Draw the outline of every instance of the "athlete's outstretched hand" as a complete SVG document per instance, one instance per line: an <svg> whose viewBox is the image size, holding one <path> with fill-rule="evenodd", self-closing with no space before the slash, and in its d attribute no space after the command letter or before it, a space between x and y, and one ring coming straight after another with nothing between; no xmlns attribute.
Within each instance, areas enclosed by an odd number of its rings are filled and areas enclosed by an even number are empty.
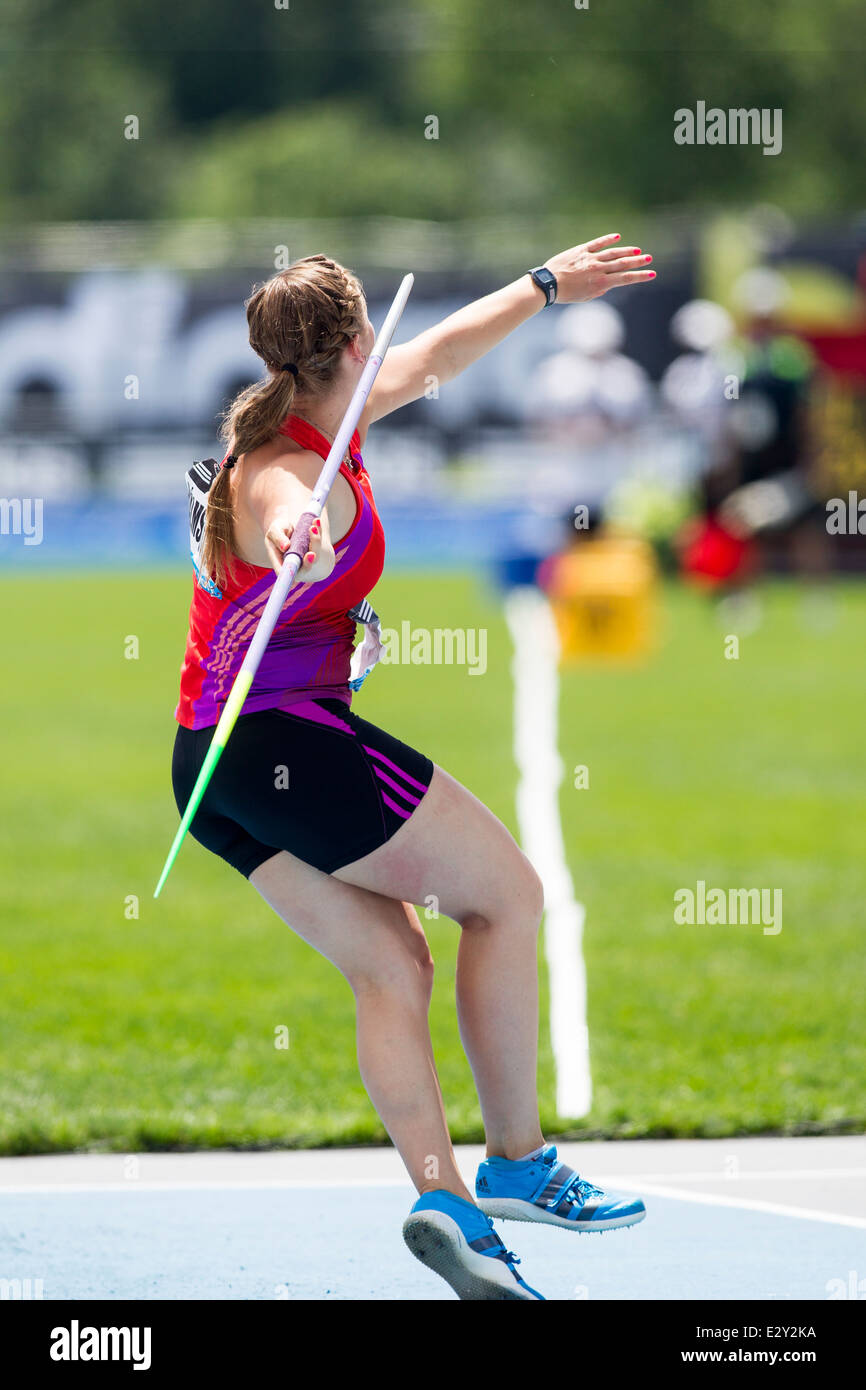
<svg viewBox="0 0 866 1390"><path fill-rule="evenodd" d="M557 303L575 303L587 301L599 297L614 287L646 282L655 277L655 272L645 268L653 257L637 247L619 245L620 234L607 234L589 242L573 247L554 256L543 263L557 278Z"/></svg>

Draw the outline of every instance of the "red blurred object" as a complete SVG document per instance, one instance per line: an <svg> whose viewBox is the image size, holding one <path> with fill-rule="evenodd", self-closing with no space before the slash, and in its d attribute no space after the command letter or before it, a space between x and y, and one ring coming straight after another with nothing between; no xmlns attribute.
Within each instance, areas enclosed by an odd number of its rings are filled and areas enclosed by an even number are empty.
<svg viewBox="0 0 866 1390"><path fill-rule="evenodd" d="M747 568L751 555L751 542L734 535L712 518L705 518L685 531L681 540L681 562L683 574L711 585L719 585L736 577Z"/></svg>
<svg viewBox="0 0 866 1390"><path fill-rule="evenodd" d="M803 332L800 336L810 345L819 361L833 373L861 380L866 379L866 330L861 330L855 333L815 333Z"/></svg>

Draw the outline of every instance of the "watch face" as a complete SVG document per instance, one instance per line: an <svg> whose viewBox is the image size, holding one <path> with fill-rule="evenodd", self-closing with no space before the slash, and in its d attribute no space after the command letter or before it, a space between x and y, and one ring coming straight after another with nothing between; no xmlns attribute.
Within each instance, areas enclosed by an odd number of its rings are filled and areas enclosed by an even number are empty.
<svg viewBox="0 0 866 1390"><path fill-rule="evenodd" d="M556 294L556 279L552 272L542 266L531 272L531 273L537 284L544 290L548 304L554 301Z"/></svg>

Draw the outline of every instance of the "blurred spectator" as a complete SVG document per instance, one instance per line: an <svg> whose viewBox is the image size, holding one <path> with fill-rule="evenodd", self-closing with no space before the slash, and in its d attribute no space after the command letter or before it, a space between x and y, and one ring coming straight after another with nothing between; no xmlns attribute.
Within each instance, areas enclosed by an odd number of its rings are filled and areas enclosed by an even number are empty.
<svg viewBox="0 0 866 1390"><path fill-rule="evenodd" d="M652 410L653 394L649 376L637 362L620 351L626 335L621 315L611 305L597 301L570 306L560 313L557 328L558 351L543 360L530 378L527 394L527 415L530 423L554 441L587 447L604 441L613 433L627 430L642 422Z"/></svg>
<svg viewBox="0 0 866 1390"><path fill-rule="evenodd" d="M721 429L716 439L716 455L704 479L705 513L703 524L687 526L679 538L684 573L722 590L744 583L755 574L780 542L789 568L817 568L809 541L817 508L808 481L808 411L814 359L806 343L786 330L783 314L788 292L784 279L772 269L760 268L747 272L734 287L734 299L748 315L745 334L728 346L739 352L739 367L730 378L736 391L718 388L723 407Z"/></svg>
<svg viewBox="0 0 866 1390"><path fill-rule="evenodd" d="M652 650L657 636L657 567L652 546L639 536L628 534L604 522L598 510L592 510L585 527L576 528L569 517L564 548L548 558L538 567L537 582L550 600L559 635L562 660L566 663L640 659Z"/></svg>
<svg viewBox="0 0 866 1390"><path fill-rule="evenodd" d="M719 506L719 521L741 538L756 537L764 562L775 549L787 569L821 571L825 537L823 510L810 485L809 414L815 367L812 351L804 341L786 330L784 312L789 293L785 280L778 273L765 267L747 272L735 286L734 295L751 316L743 342L743 378L738 401L732 402L731 422L737 447L737 485Z"/></svg>
<svg viewBox="0 0 866 1390"><path fill-rule="evenodd" d="M671 337L685 350L670 363L660 382L660 398L679 425L700 436L708 468L723 466L730 454L728 427L730 401L726 396L726 384L740 363L731 348L734 331L734 321L723 307L709 300L695 299L683 305L674 315L670 324Z"/></svg>
<svg viewBox="0 0 866 1390"><path fill-rule="evenodd" d="M742 382L730 418L739 453L739 481L741 485L780 474L803 464L807 405L814 364L811 350L801 339L786 331L782 313L789 292L783 278L772 270L760 269L748 272L735 286L734 295L751 317L740 345L743 357Z"/></svg>

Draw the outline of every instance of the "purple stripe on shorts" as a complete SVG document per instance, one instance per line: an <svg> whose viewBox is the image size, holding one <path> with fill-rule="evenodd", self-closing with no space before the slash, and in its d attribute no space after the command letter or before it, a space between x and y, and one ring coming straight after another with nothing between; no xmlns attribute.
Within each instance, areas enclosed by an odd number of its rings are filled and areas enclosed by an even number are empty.
<svg viewBox="0 0 866 1390"><path fill-rule="evenodd" d="M423 792L428 790L428 786L417 780L401 769L382 753L375 749L366 745L362 745L368 753L382 762L406 782Z"/></svg>
<svg viewBox="0 0 866 1390"><path fill-rule="evenodd" d="M394 802L383 791L382 799L387 806L394 812L404 819L410 818L411 812L404 809L399 806Z"/></svg>
<svg viewBox="0 0 866 1390"><path fill-rule="evenodd" d="M391 787L407 801L416 806L420 804L420 798L415 797L405 790L395 781L380 769L377 766L374 770L376 776Z"/></svg>

